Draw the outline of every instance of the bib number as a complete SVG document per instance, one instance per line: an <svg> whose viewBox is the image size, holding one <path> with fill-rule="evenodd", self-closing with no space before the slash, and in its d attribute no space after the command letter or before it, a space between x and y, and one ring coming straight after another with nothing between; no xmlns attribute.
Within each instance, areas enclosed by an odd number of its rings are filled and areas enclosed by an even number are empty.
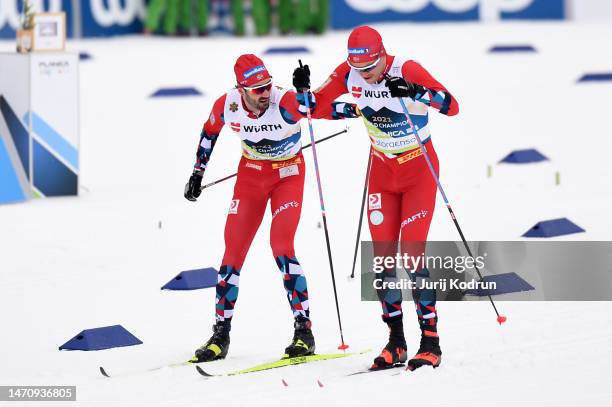
<svg viewBox="0 0 612 407"><path fill-rule="evenodd" d="M297 164L296 164L288 166L279 169L280 178L283 178L291 176L298 175L299 173L299 169Z"/></svg>

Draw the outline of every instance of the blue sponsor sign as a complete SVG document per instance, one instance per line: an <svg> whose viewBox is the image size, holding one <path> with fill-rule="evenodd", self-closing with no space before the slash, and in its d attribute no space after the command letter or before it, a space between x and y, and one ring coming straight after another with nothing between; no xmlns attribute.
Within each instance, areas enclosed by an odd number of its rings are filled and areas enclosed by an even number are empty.
<svg viewBox="0 0 612 407"><path fill-rule="evenodd" d="M366 54L370 51L369 50L368 48L349 48L348 51L349 54L362 55Z"/></svg>
<svg viewBox="0 0 612 407"><path fill-rule="evenodd" d="M504 20L526 19L531 20L559 20L565 18L565 0L511 0L499 2L488 0L332 0L331 7L331 27L336 28L352 28L359 25L378 22L411 21L424 22L455 21Z"/></svg>
<svg viewBox="0 0 612 407"><path fill-rule="evenodd" d="M488 0L331 0L331 24L333 28L350 28L366 23L404 21L477 21L493 17L502 20L537 20L548 19L559 20L565 18L564 0L508 0L499 2ZM52 12L63 11L67 13L67 32L69 37L73 37L75 33L74 21L77 21L83 37L100 36L108 36L141 32L146 12L146 0L80 0L80 10L72 10L72 0L41 0L42 11ZM23 0L1 0L0 5L0 38L13 38L20 23L20 14L23 8ZM79 15L72 14L79 11Z"/></svg>
<svg viewBox="0 0 612 407"><path fill-rule="evenodd" d="M40 0L41 8L34 11L41 12L57 12L62 11L66 12L67 36L74 37L79 28L83 37L104 36L138 33L143 30L143 21L146 15L146 0L80 0L80 9L73 9L73 0ZM23 5L23 0L0 0L0 38L15 38L17 30L21 24ZM33 2L38 7L39 3Z"/></svg>
<svg viewBox="0 0 612 407"><path fill-rule="evenodd" d="M22 20L23 4L23 0L2 0L0 3L0 38L15 38L17 30L21 24ZM37 12L58 12L62 11L66 12L67 30L67 35L72 37L72 11L71 0L44 0L40 2L41 9L36 9Z"/></svg>
<svg viewBox="0 0 612 407"><path fill-rule="evenodd" d="M262 65L251 68L242 74L245 79L247 79L257 73L262 72L266 70L264 66Z"/></svg>
<svg viewBox="0 0 612 407"><path fill-rule="evenodd" d="M82 32L83 37L108 36L137 33L142 32L143 28L143 24L146 14L146 4L145 0L123 0L119 1L99 0L86 0L82 2L81 10Z"/></svg>
<svg viewBox="0 0 612 407"><path fill-rule="evenodd" d="M19 26L21 18L20 17L20 12L22 9L22 1L18 1L0 1L0 38L15 38L15 29Z"/></svg>

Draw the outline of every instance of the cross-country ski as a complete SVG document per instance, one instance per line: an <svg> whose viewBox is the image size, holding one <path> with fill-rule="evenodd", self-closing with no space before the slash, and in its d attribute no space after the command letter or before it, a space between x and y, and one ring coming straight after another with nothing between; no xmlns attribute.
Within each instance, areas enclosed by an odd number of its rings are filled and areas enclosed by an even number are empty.
<svg viewBox="0 0 612 407"><path fill-rule="evenodd" d="M248 368L221 374L215 374L207 372L202 365L196 365L197 372L203 376L208 377L233 376L264 371L278 368L320 361L324 361L348 357L351 356L360 355L369 352L368 350L357 353L346 353L324 354L319 354L286 358L271 362L261 364Z"/></svg>

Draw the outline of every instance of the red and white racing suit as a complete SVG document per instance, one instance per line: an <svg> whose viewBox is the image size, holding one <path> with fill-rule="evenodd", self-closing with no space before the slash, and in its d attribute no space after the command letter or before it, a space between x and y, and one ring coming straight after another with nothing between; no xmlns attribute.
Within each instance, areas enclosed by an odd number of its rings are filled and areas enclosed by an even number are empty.
<svg viewBox="0 0 612 407"><path fill-rule="evenodd" d="M361 112L371 143L372 160L368 182L368 221L376 255L393 255L397 250L397 240L401 241L402 251L415 256L423 252L435 205L436 183L430 173L425 159L421 153L415 135L406 118L398 99L392 97L383 80L373 84L368 83L345 62L338 66L325 83L314 93L322 109L330 109L327 102L350 92ZM425 87L425 93L417 95L414 100L408 98L404 99L411 118L428 153L436 172L439 168L438 159L430 137L428 118L428 108L433 107L443 114L451 116L458 113L458 104L448 91L417 62L387 55L384 73L394 76L402 76L405 80ZM435 290L415 290L413 295L421 328L427 335L437 336L437 314L435 306ZM380 290L378 294L383 308L383 320L388 321L393 318L402 318L401 295L400 290ZM418 269L410 276L414 279L429 279L428 269ZM387 280L397 279L395 268L386 271L380 278Z"/></svg>
<svg viewBox="0 0 612 407"><path fill-rule="evenodd" d="M294 316L309 318L308 292L305 276L295 255L294 238L301 212L304 182L305 166L301 150L301 131L299 120L305 116L305 108L298 102L296 93L272 86L269 107L259 115L255 115L246 107L238 90L232 89L216 101L201 134L195 168L204 171L207 166L216 142L225 124L242 140L242 157L239 164L237 178L225 225L225 249L216 289L216 319L220 321L232 318L238 294L239 278L245 258L263 217L268 200L271 204L272 218L270 237L272 251L282 275L289 302ZM311 113L314 118L339 119L343 117L330 102L331 109L320 110L315 107Z"/></svg>

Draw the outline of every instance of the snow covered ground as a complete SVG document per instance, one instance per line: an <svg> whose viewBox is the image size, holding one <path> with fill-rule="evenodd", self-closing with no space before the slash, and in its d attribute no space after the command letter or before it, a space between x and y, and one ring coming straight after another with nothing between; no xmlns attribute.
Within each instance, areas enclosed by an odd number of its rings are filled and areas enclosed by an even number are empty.
<svg viewBox="0 0 612 407"><path fill-rule="evenodd" d="M346 32L333 32L322 37L165 39L136 37L69 42L68 50L91 52L93 60L81 64L81 189L79 198L48 199L0 207L0 385L76 385L78 402L65 405L101 406L304 405L340 403L354 406L396 403L433 406L453 404L483 406L606 404L612 397L611 305L605 302L500 302L498 306L509 319L501 328L488 302L439 303L441 343L445 356L441 368L345 376L367 366L387 340L378 304L359 301L359 281L348 281L368 148L363 126L359 121L315 123L318 139L350 125L350 132L323 143L318 150L346 341L354 351L374 349L366 355L237 377L204 379L190 365L144 373L145 369L185 360L209 337L213 318L214 291L162 292L159 288L180 270L219 265L223 250L223 227L234 181L225 182L205 191L196 204L188 202L181 196L192 166L199 131L216 97L234 84L233 62L240 53L261 53L270 46L307 45L313 52L300 58L311 65L314 84L320 84L345 55ZM388 52L416 58L460 100L461 115L449 118L431 112L432 135L441 163L441 180L467 237L472 240L514 240L538 221L566 216L588 231L563 240L610 240L612 193L609 114L612 85L576 85L583 72L612 71L611 25L561 23L508 23L501 25L379 25ZM268 242L270 214L266 215L243 269L229 358L206 366L211 372L224 372L276 359L292 336L292 320ZM339 340L327 257L310 152L306 152L308 172L301 224L295 242L299 260L307 273L318 352L334 352ZM95 352L59 352L58 347L82 329L121 323L145 343L139 346ZM234 172L240 155L238 138L223 133L204 179L205 183ZM552 160L525 170L495 164L511 150L534 147ZM296 56L270 56L263 58L277 83L289 86ZM458 235L439 199L429 238L435 240L456 240ZM180 99L148 99L149 94L163 86L196 86L207 95ZM531 44L539 51L535 54L491 55L486 52L493 44ZM405 322L410 353L419 346L416 319L407 303ZM111 373L126 375L106 380L96 369L101 364ZM13 42L0 42L0 50L12 50ZM561 186L554 186L554 172L561 174ZM487 165L493 165L492 178L487 178ZM364 224L363 239L370 238Z"/></svg>

